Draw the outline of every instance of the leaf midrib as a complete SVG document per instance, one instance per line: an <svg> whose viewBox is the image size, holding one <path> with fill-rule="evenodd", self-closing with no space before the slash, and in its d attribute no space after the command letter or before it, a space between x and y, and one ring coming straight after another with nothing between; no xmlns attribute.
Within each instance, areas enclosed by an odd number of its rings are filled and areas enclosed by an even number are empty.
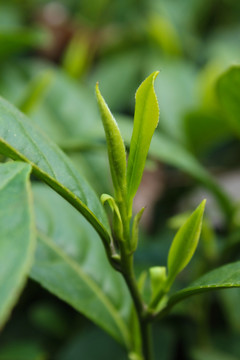
<svg viewBox="0 0 240 360"><path fill-rule="evenodd" d="M108 231L91 210L82 202L80 198L67 188L61 183L37 166L36 165L8 143L0 136L0 142L15 155L18 159L23 161L31 165L34 173L37 175L40 174L42 176L42 180L44 181L57 192L62 196L69 202L63 194L67 194L72 199L73 203L72 204L77 210L81 212L92 225L101 237L105 239L106 241L110 242L110 237ZM50 184L53 183L63 192L58 191Z"/></svg>
<svg viewBox="0 0 240 360"><path fill-rule="evenodd" d="M132 191L133 175L135 173L135 169L137 165L137 163L135 160L139 151L138 150L140 146L139 144L140 132L138 129L137 137L135 143L136 143L135 148L135 150L133 156L132 166L132 170L130 174L130 178L127 184L129 191L128 197L129 195L130 197L130 188ZM140 122L142 122L142 120L145 116L144 113L150 96L149 89L151 90L152 84L152 83L149 85L147 98L145 102L144 101L143 109L141 113L142 114ZM127 169L127 179L129 170L128 172L129 166ZM155 99L157 100L156 96L155 94ZM131 141L132 143L132 138Z"/></svg>
<svg viewBox="0 0 240 360"><path fill-rule="evenodd" d="M97 283L92 280L82 269L81 266L72 259L67 255L54 243L44 234L38 231L41 240L46 244L60 256L79 276L92 291L104 306L111 316L121 333L123 337L124 341L128 348L130 347L130 335L127 327L125 323L122 319L118 312L113 305L109 300Z"/></svg>
<svg viewBox="0 0 240 360"><path fill-rule="evenodd" d="M22 172L23 172L24 168L22 168L20 169L15 171L15 172L12 176L8 177L5 181L1 183L0 187L0 191L4 189L7 185L8 186L11 181L18 175ZM7 164L6 162L5 164Z"/></svg>
<svg viewBox="0 0 240 360"><path fill-rule="evenodd" d="M41 151L36 143L29 135L29 134L23 125L21 121L20 122L17 116L14 118L27 138L33 145L37 151L40 157L43 156L49 168L52 172L53 177L49 175L50 178L55 179L57 183L59 183L57 179L57 177L54 170L52 166L49 162L45 154ZM76 176L73 172L71 168L71 167L66 166L68 170L71 174L76 183L79 184L79 182ZM47 139L46 134L42 133L41 129L37 128L38 131L38 133L39 131L46 141ZM84 193L81 190L81 195L86 203L86 207L87 205L87 200ZM8 108L4 108L4 111L10 115L11 117L12 115ZM62 160L62 155L64 155L64 153L59 153L59 151L57 151L57 155L61 157ZM21 113L18 115L23 117L23 120L25 120L22 114ZM36 166L39 170L41 170L40 168ZM45 171L41 171L43 172L47 174ZM51 145L55 145L53 144L55 143L51 144ZM64 163L67 165L66 162ZM52 150L52 146L51 147Z"/></svg>
<svg viewBox="0 0 240 360"><path fill-rule="evenodd" d="M221 289L226 288L240 287L240 280L237 284L229 280L232 276L232 273L222 280L222 282L217 284L211 283L203 285L200 285L190 286L184 289L177 292L170 297L168 305L172 306L173 305L187 297L190 296L194 295L200 292L204 292L204 291ZM238 273L240 274L240 269L236 271L232 270L234 275Z"/></svg>

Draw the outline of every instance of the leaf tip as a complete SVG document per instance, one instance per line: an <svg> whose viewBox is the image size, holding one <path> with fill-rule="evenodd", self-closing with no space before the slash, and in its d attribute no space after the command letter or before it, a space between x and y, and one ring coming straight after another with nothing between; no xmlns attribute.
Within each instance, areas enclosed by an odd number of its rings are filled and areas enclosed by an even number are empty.
<svg viewBox="0 0 240 360"><path fill-rule="evenodd" d="M198 209L202 211L202 213L203 213L205 209L206 203L207 200L205 199L203 199L198 208L200 208Z"/></svg>
<svg viewBox="0 0 240 360"><path fill-rule="evenodd" d="M101 94L100 93L99 86L99 82L97 80L95 87L95 91L98 98Z"/></svg>
<svg viewBox="0 0 240 360"><path fill-rule="evenodd" d="M160 72L159 70L158 70L154 72L149 76L152 76L153 81L153 83Z"/></svg>

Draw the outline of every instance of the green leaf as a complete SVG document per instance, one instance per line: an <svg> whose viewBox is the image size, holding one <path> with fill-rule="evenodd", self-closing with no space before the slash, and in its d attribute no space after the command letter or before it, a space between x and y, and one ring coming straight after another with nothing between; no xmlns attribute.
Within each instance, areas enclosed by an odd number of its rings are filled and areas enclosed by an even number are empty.
<svg viewBox="0 0 240 360"><path fill-rule="evenodd" d="M44 181L68 201L83 214L101 236L106 243L110 241L108 231L109 227L105 212L100 202L93 191L79 174L65 154L45 135L19 111L4 99L0 99L0 153L1 153L15 160L21 160L32 164L33 173L39 178Z"/></svg>
<svg viewBox="0 0 240 360"><path fill-rule="evenodd" d="M165 163L175 167L188 174L208 188L216 197L227 219L230 220L233 213L233 206L227 194L220 187L216 180L211 175L191 153L180 144L172 140L167 136L158 132L154 133L149 152L151 156ZM117 120L123 137L126 144L130 144L131 122L124 117L118 117Z"/></svg>
<svg viewBox="0 0 240 360"><path fill-rule="evenodd" d="M235 135L240 136L240 91L239 93L240 85L240 66L232 66L220 77L217 83L217 91L220 103L226 115L230 125L235 133Z"/></svg>
<svg viewBox="0 0 240 360"><path fill-rule="evenodd" d="M204 275L187 287L186 288L175 293L171 296L169 298L166 306L163 310L164 312L170 310L174 305L188 297L194 295L209 291L214 290L229 288L236 288L240 287L240 261L234 263L228 264L218 268Z"/></svg>
<svg viewBox="0 0 240 360"><path fill-rule="evenodd" d="M154 302L155 299L161 291L162 290L165 283L167 277L166 274L166 267L154 266L149 269L151 284L151 294L152 292L151 298L151 302Z"/></svg>
<svg viewBox="0 0 240 360"><path fill-rule="evenodd" d="M103 205L104 205L106 201L109 205L114 215L113 220L113 228L115 232L115 233L118 237L118 239L123 239L123 225L121 216L119 208L114 198L108 194L102 194L101 197L101 201Z"/></svg>
<svg viewBox="0 0 240 360"><path fill-rule="evenodd" d="M32 264L35 245L35 234L33 218L32 203L29 181L31 166L20 162L12 163L0 164L0 327L5 323L25 284L28 273Z"/></svg>
<svg viewBox="0 0 240 360"><path fill-rule="evenodd" d="M127 193L129 204L129 213L131 213L132 201L136 193L141 180L150 143L154 132L157 126L159 117L159 110L157 98L154 89L154 81L159 72L154 72L141 84L136 93L136 99L133 130L128 161L127 172Z"/></svg>
<svg viewBox="0 0 240 360"><path fill-rule="evenodd" d="M131 308L131 300L126 286L120 274L113 270L108 262L101 242L97 241L98 236L84 218L80 217L77 211L50 189L43 185L36 185L34 189L34 193L37 227L39 231L38 244L34 264L30 275L44 287L82 313L106 331L118 341L129 348L131 340L128 324Z"/></svg>
<svg viewBox="0 0 240 360"><path fill-rule="evenodd" d="M200 235L202 225L202 221L205 205L206 200L203 200L201 204L198 207L181 227L178 231L174 238L168 254L168 270L167 287L169 288L174 280L178 273L184 269L191 259L196 249Z"/></svg>
<svg viewBox="0 0 240 360"><path fill-rule="evenodd" d="M100 285L96 282L93 276L85 272L80 265L69 257L46 236L40 234L38 237L38 242L36 258L34 265L31 272L31 277L55 295L66 302L100 326L118 341L127 347L130 347L130 335L128 331L127 325L123 319L119 309L112 303L112 299L107 296Z"/></svg>
<svg viewBox="0 0 240 360"><path fill-rule="evenodd" d="M144 206L135 216L133 222L132 229L132 233L130 241L130 250L131 252L135 252L137 248L138 244L139 232L139 223L145 209Z"/></svg>
<svg viewBox="0 0 240 360"><path fill-rule="evenodd" d="M96 93L99 107L106 136L107 145L109 161L111 172L112 179L114 187L116 200L121 202L125 198L126 190L126 155L125 146L120 132L117 124L102 96L99 90L98 83L96 86Z"/></svg>

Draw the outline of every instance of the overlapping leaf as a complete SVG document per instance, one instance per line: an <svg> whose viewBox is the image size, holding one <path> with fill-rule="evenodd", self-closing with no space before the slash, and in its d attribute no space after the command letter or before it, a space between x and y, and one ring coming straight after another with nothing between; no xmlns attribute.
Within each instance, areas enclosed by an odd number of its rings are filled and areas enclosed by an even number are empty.
<svg viewBox="0 0 240 360"><path fill-rule="evenodd" d="M190 296L206 292L213 290L228 288L236 288L240 287L240 261L231 263L218 268L204 275L187 287L177 292L170 296L167 302L162 311L164 313L172 308L176 304L181 301Z"/></svg>
<svg viewBox="0 0 240 360"><path fill-rule="evenodd" d="M233 209L231 202L228 197L225 193L220 187L216 181L211 175L191 153L181 145L177 143L172 140L167 136L159 133L155 133L152 139L149 151L149 155L156 158L165 163L175 167L188 174L194 178L205 186L214 193L221 207L225 213L227 217L231 217ZM125 142L126 144L130 144L131 123L125 117L117 118L118 123Z"/></svg>
<svg viewBox="0 0 240 360"><path fill-rule="evenodd" d="M33 260L35 244L35 233L33 221L33 216L31 196L29 185L29 178L31 167L27 164L18 162L14 163L0 164L0 326L2 326L8 317L19 296L24 285Z"/></svg>
<svg viewBox="0 0 240 360"><path fill-rule="evenodd" d="M206 200L204 200L180 228L174 238L168 255L168 276L169 286L174 280L177 274L184 269L191 259L196 249L200 235L202 225L202 221L205 204Z"/></svg>
<svg viewBox="0 0 240 360"><path fill-rule="evenodd" d="M31 277L40 283L44 287L85 315L105 330L126 347L130 347L131 338L128 327L131 300L121 276L110 267L100 242L96 240L97 235L88 223L67 203L51 190L42 185L34 186L34 193L36 212L36 218L39 234L36 256L32 270Z"/></svg>
<svg viewBox="0 0 240 360"><path fill-rule="evenodd" d="M20 112L13 106L3 99L0 99L0 153L10 157L16 160L22 160L31 164L33 169L34 174L44 181L58 192L82 213L101 235L107 241L109 241L108 228L108 222L103 207L93 191L79 174L70 161L60 149L52 142Z"/></svg>

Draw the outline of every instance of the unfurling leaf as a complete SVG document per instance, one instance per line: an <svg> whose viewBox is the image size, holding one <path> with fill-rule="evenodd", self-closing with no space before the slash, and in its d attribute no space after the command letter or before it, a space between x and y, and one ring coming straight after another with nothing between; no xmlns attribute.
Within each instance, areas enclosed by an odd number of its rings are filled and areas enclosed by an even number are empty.
<svg viewBox="0 0 240 360"><path fill-rule="evenodd" d="M101 197L101 201L103 205L107 202L109 205L114 215L114 222L113 227L115 232L119 239L122 239L123 237L123 226L120 212L117 204L114 198L108 194L102 194Z"/></svg>
<svg viewBox="0 0 240 360"><path fill-rule="evenodd" d="M184 269L191 259L196 249L199 239L202 225L202 221L206 200L203 200L201 204L197 208L179 230L173 240L168 256L168 271L167 286L170 287L178 273Z"/></svg>
<svg viewBox="0 0 240 360"><path fill-rule="evenodd" d="M96 86L96 91L97 99L105 132L107 144L108 154L111 173L113 183L115 192L115 196L117 201L121 201L125 197L126 189L126 154L125 147L120 131L116 122L99 90L98 83Z"/></svg>
<svg viewBox="0 0 240 360"><path fill-rule="evenodd" d="M135 215L132 228L132 234L130 244L130 251L132 252L136 251L138 243L139 224L140 221L142 216L145 209L146 208L143 208Z"/></svg>
<svg viewBox="0 0 240 360"><path fill-rule="evenodd" d="M154 266L156 267L151 267L149 270L151 283L152 295L152 301L151 299L152 303L163 288L164 285L167 277L166 274L166 267Z"/></svg>
<svg viewBox="0 0 240 360"><path fill-rule="evenodd" d="M157 98L154 89L154 81L159 72L155 72L145 79L136 92L136 99L134 119L134 124L130 147L127 170L127 186L128 208L129 215L131 215L132 209L132 201L138 189L142 176L149 147L154 131L158 124L159 116L159 110Z"/></svg>

